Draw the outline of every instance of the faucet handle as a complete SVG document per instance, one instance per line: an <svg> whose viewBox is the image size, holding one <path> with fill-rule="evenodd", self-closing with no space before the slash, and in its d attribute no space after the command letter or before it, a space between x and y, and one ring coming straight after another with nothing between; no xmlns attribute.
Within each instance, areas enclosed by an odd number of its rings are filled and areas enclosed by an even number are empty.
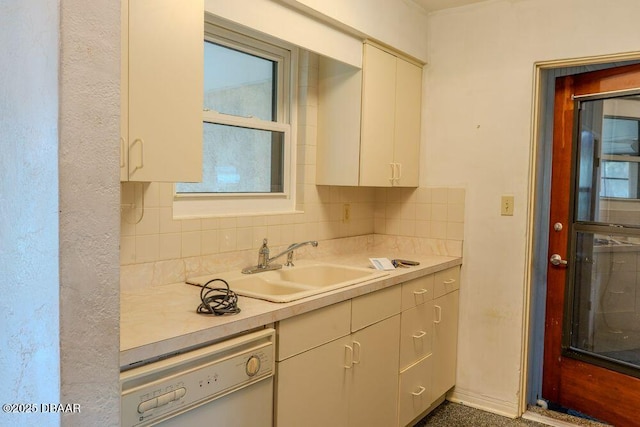
<svg viewBox="0 0 640 427"><path fill-rule="evenodd" d="M287 253L287 260L285 264L284 265L289 267L294 266L293 259L293 250L292 250Z"/></svg>
<svg viewBox="0 0 640 427"><path fill-rule="evenodd" d="M266 268L267 264L268 264L270 251L267 245L267 238L263 238L263 243L260 249L259 248L258 262L257 266L260 268Z"/></svg>

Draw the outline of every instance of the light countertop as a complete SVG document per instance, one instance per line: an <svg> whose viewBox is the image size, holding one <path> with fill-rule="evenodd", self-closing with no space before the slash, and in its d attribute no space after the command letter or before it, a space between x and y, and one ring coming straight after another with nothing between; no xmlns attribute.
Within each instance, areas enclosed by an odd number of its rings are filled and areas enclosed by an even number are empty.
<svg viewBox="0 0 640 427"><path fill-rule="evenodd" d="M179 283L149 287L142 290L121 293L120 364L122 369L142 362L204 345L300 314L433 273L461 264L461 257L431 255L427 256L406 255L396 257L420 261L420 266L391 270L389 275L295 301L287 303L276 303L240 296L238 302L241 312L237 314L219 316L199 314L195 310L200 303L200 287ZM346 257L313 260L313 262L324 262L362 267L370 267L368 256L354 254ZM224 278L225 273L213 275Z"/></svg>

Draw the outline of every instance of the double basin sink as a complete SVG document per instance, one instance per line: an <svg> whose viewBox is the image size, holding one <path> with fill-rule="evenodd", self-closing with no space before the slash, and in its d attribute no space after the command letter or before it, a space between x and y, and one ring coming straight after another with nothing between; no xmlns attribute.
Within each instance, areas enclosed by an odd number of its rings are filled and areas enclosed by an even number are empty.
<svg viewBox="0 0 640 427"><path fill-rule="evenodd" d="M309 264L273 270L247 275L231 275L227 277L221 276L226 279L232 291L240 295L280 303L288 302L341 288L388 275L388 272L367 268L363 268L332 264L314 263ZM198 285L203 285L211 276L188 279L187 283Z"/></svg>

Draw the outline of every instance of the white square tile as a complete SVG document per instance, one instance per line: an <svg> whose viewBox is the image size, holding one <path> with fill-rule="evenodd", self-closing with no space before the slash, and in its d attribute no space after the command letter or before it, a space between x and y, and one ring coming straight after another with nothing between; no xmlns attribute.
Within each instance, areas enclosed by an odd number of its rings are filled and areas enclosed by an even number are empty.
<svg viewBox="0 0 640 427"><path fill-rule="evenodd" d="M448 222L447 225L447 229L446 238L452 240L464 240L464 224L460 223Z"/></svg>
<svg viewBox="0 0 640 427"><path fill-rule="evenodd" d="M431 205L431 220L434 221L439 221L446 222L447 220L447 204L435 203Z"/></svg>
<svg viewBox="0 0 640 427"><path fill-rule="evenodd" d="M159 219L160 223L160 233L180 233L182 230L182 224L181 220L177 220L173 219L173 209L170 207L159 207L160 217Z"/></svg>
<svg viewBox="0 0 640 427"><path fill-rule="evenodd" d="M182 254L182 235L179 233L172 233L168 234L161 234L159 237L159 259L162 260L177 259L181 258Z"/></svg>
<svg viewBox="0 0 640 427"><path fill-rule="evenodd" d="M465 200L465 189L459 188L449 188L448 191L448 201L449 203L453 203L464 204Z"/></svg>
<svg viewBox="0 0 640 427"><path fill-rule="evenodd" d="M446 239L447 237L447 223L444 221L432 221L431 224L431 236L429 237L436 239Z"/></svg>
<svg viewBox="0 0 640 427"><path fill-rule="evenodd" d="M140 263L157 261L159 258L159 234L153 234L151 235L144 235L135 237L136 241L136 263Z"/></svg>
<svg viewBox="0 0 640 427"><path fill-rule="evenodd" d="M135 236L127 236L125 237L121 237L120 242L120 261L121 265L134 264L136 260L135 255L136 254L135 249Z"/></svg>
<svg viewBox="0 0 640 427"><path fill-rule="evenodd" d="M199 219L183 219L185 220L181 220L181 224L182 230L183 233L188 232L200 231L201 229L201 220Z"/></svg>
<svg viewBox="0 0 640 427"><path fill-rule="evenodd" d="M236 250L237 236L237 228L228 228L220 230L219 237L219 248L220 252L230 252Z"/></svg>
<svg viewBox="0 0 640 427"><path fill-rule="evenodd" d="M448 200L448 189L446 188L433 188L431 192L432 197L431 202L433 203L446 204Z"/></svg>
<svg viewBox="0 0 640 427"><path fill-rule="evenodd" d="M219 230L206 230L202 232L201 249L202 255L208 255L215 254L219 252Z"/></svg>
<svg viewBox="0 0 640 427"><path fill-rule="evenodd" d="M464 204L451 204L451 203L447 205L447 220L450 222L460 223L464 222Z"/></svg>
<svg viewBox="0 0 640 427"><path fill-rule="evenodd" d="M141 220L136 225L136 235L140 235L159 234L160 230L160 212L159 208L145 207L143 216Z"/></svg>
<svg viewBox="0 0 640 427"><path fill-rule="evenodd" d="M193 232L183 232L181 236L182 236L182 257L186 257L201 256L201 243L202 235L200 231L195 231Z"/></svg>
<svg viewBox="0 0 640 427"><path fill-rule="evenodd" d="M253 228L238 228L236 236L236 250L244 250L252 248L253 244Z"/></svg>

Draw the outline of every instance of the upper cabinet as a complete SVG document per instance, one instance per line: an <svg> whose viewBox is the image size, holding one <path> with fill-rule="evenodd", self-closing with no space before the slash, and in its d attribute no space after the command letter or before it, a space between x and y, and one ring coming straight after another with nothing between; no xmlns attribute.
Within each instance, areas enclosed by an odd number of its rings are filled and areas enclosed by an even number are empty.
<svg viewBox="0 0 640 427"><path fill-rule="evenodd" d="M121 106L121 181L197 182L202 180L203 95L204 1L198 0L185 2L180 0L124 0L122 5Z"/></svg>
<svg viewBox="0 0 640 427"><path fill-rule="evenodd" d="M395 186L416 188L419 184L419 154L421 121L422 66L382 47L369 43L364 43L363 67L361 71L327 60L320 60L319 77L318 145L317 185L337 185L388 187Z"/></svg>

